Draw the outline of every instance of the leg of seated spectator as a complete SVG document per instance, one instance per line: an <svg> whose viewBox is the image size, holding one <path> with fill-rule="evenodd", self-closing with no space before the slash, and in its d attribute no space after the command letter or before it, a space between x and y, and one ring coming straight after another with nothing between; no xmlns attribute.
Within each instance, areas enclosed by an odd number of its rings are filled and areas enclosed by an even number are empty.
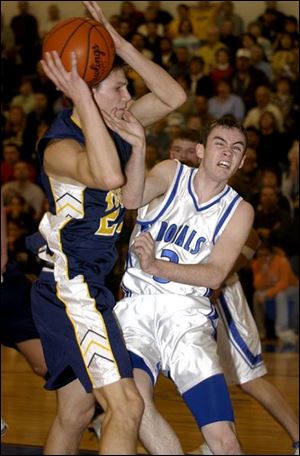
<svg viewBox="0 0 300 456"><path fill-rule="evenodd" d="M289 314L288 297L288 293L285 291L278 293L275 298L276 307L275 326L275 330L276 336L280 337L280 333L289 329Z"/></svg>
<svg viewBox="0 0 300 456"><path fill-rule="evenodd" d="M266 337L265 316L265 305L258 301L257 298L257 292L255 292L253 298L253 311L255 320L258 330L260 338L264 338Z"/></svg>

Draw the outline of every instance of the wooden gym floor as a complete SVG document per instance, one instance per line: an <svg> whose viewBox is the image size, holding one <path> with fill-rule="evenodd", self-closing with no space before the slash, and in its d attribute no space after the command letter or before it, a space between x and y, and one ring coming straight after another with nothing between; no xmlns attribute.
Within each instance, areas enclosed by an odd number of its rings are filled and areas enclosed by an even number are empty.
<svg viewBox="0 0 300 456"><path fill-rule="evenodd" d="M55 393L43 390L43 380L33 374L24 359L14 350L2 347L2 366L1 370L2 386L1 397L2 401L1 414L9 426L7 433L2 439L2 449L1 454L17 454L8 449L13 445L20 447L20 454L41 454L41 449L31 453L21 448L25 446L42 447L49 427L55 412ZM281 427L252 399L235 387L231 390L236 419L237 431L245 453L251 455L284 455L293 454L289 437ZM161 376L156 391L156 401L159 409L175 430L182 444L184 451L192 451L203 441L202 437L195 424L192 417L170 381ZM268 379L279 389L298 415L298 352L276 352L276 341L271 348L274 352L264 352L264 358L269 372ZM81 450L97 452L97 439L90 431L86 431L81 444ZM140 445L138 453L146 453Z"/></svg>

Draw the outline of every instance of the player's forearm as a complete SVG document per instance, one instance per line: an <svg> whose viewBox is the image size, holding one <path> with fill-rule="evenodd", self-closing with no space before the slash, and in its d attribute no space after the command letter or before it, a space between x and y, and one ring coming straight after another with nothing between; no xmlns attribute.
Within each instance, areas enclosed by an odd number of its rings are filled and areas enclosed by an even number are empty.
<svg viewBox="0 0 300 456"><path fill-rule="evenodd" d="M91 175L96 185L99 184L99 188L110 189L119 187L123 185L124 179L116 147L107 129L100 113L94 101L91 96L91 100L83 100L76 104L76 111L79 117L81 126L85 139L85 146L90 175Z"/></svg>
<svg viewBox="0 0 300 456"><path fill-rule="evenodd" d="M227 275L227 271L209 263L192 265L192 264L185 265L161 260L155 260L150 270L147 272L154 276L169 280L170 281L196 286L214 289L218 289L224 281Z"/></svg>
<svg viewBox="0 0 300 456"><path fill-rule="evenodd" d="M150 91L158 97L163 104L167 107L170 112L182 105L186 100L186 93L178 83L161 67L140 53L128 42L124 42L122 46L118 51L118 53L123 60L127 63L142 77Z"/></svg>
<svg viewBox="0 0 300 456"><path fill-rule="evenodd" d="M141 144L133 147L131 156L128 162L125 170L126 180L126 184L122 188L122 201L124 205L127 209L135 209L141 206L142 202L142 198L144 190L145 178L145 165L146 143L141 141Z"/></svg>

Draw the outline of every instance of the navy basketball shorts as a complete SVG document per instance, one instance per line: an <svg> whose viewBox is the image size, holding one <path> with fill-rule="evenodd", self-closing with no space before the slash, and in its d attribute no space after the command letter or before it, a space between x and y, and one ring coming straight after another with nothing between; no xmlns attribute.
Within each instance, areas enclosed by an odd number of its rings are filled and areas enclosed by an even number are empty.
<svg viewBox="0 0 300 456"><path fill-rule="evenodd" d="M109 290L102 285L87 283L82 276L78 276L73 279L55 282L53 272L42 272L38 280L33 284L31 296L32 310L35 323L40 335L48 370L48 379L45 385L45 389L57 389L78 378L88 394L94 389L116 382L123 378L132 378L132 371L131 362L118 324L113 314L114 299Z"/></svg>

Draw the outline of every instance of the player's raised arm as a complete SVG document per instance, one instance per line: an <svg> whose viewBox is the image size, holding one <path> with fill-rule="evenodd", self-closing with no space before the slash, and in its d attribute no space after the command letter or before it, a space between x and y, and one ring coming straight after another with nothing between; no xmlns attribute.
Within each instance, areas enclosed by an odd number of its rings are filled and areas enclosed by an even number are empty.
<svg viewBox="0 0 300 456"><path fill-rule="evenodd" d="M45 170L50 175L58 176L75 180L91 188L110 189L117 188L124 184L124 179L115 145L107 129L90 89L84 80L78 75L76 54L72 52L72 69L67 73L56 51L46 54L45 60L41 62L45 72L59 90L72 100L85 138L85 148L75 141L65 140L52 143L47 148L45 154Z"/></svg>
<svg viewBox="0 0 300 456"><path fill-rule="evenodd" d="M143 125L147 126L166 116L184 103L186 99L186 94L182 88L164 69L145 57L139 52L128 42L118 34L116 30L111 25L104 15L102 10L96 1L83 1L86 7L92 15L94 19L102 23L110 33L113 39L117 54L128 64L142 77L150 91L150 92L131 104L130 110Z"/></svg>

